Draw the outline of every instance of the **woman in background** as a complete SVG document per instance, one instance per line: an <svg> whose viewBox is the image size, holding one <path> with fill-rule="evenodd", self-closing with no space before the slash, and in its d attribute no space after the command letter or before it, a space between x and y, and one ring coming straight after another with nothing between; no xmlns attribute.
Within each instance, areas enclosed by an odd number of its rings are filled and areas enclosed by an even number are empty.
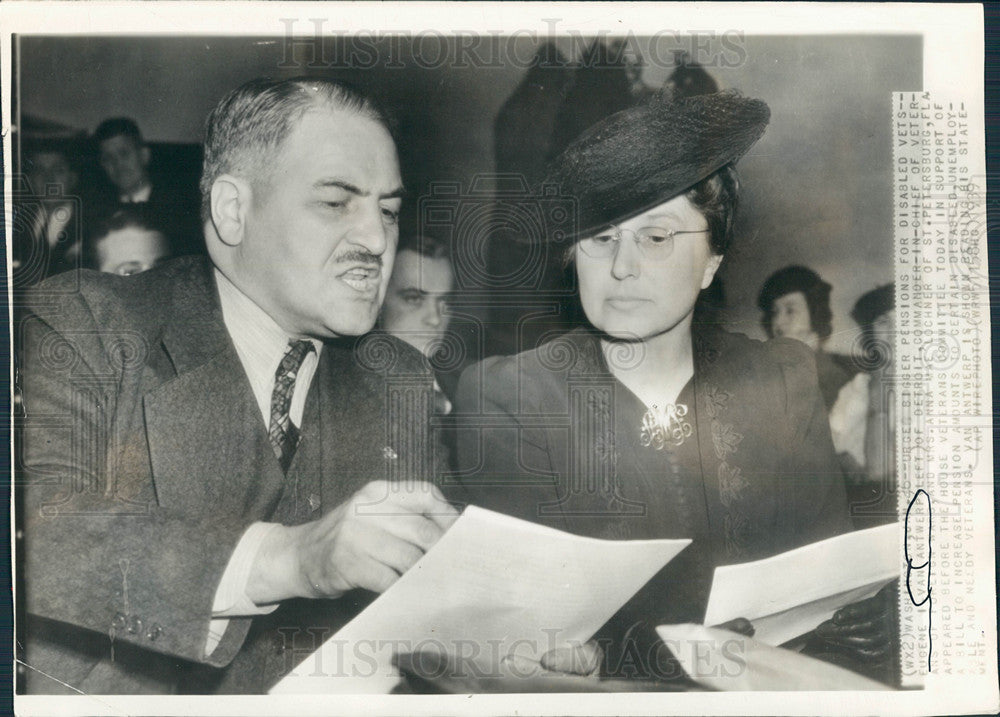
<svg viewBox="0 0 1000 717"><path fill-rule="evenodd" d="M764 313L762 324L769 338L784 337L795 339L807 345L815 352L819 385L827 410L833 407L839 391L857 371L848 357L825 353L823 345L832 333L832 313L830 305L831 285L823 280L815 271L802 266L788 266L774 273L765 281L758 298L758 305Z"/></svg>

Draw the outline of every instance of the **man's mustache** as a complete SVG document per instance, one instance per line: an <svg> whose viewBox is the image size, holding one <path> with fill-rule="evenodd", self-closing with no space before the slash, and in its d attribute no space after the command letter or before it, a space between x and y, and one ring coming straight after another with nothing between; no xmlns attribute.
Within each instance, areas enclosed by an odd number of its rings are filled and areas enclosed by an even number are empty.
<svg viewBox="0 0 1000 717"><path fill-rule="evenodd" d="M349 263L358 263L368 265L375 265L379 267L383 265L382 257L365 250L356 249L347 252L337 258L336 262L340 264Z"/></svg>

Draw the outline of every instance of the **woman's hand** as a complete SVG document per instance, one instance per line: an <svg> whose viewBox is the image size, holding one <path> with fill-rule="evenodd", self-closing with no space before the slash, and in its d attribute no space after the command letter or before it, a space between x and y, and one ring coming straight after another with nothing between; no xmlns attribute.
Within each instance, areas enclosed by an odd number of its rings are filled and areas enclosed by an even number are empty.
<svg viewBox="0 0 1000 717"><path fill-rule="evenodd" d="M568 647L557 648L542 655L540 662L541 666L548 670L584 676L593 676L597 674L604 658L602 648L594 641L589 641L580 645Z"/></svg>
<svg viewBox="0 0 1000 717"><path fill-rule="evenodd" d="M755 633L755 629L752 623L748 619L740 617L712 627L726 630L748 637L752 637Z"/></svg>
<svg viewBox="0 0 1000 717"><path fill-rule="evenodd" d="M898 650L897 609L898 581L894 581L879 591L875 596L846 606L838 610L831 619L820 624L808 638L803 649L804 653L844 667L889 684L894 684L898 678L895 672L895 656Z"/></svg>
<svg viewBox="0 0 1000 717"><path fill-rule="evenodd" d="M540 660L541 666L548 670L578 675L589 676L597 675L604 660L604 655L603 651L596 641L591 640L580 645L558 648L543 654ZM751 638L754 633L754 628L751 622L745 618L738 618L715 626L720 629L728 630Z"/></svg>

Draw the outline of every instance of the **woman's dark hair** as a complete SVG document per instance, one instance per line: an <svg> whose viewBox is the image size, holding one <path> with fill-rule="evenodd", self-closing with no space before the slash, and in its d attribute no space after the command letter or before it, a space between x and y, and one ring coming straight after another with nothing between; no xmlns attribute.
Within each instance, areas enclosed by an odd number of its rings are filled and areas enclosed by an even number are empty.
<svg viewBox="0 0 1000 717"><path fill-rule="evenodd" d="M731 164L727 164L689 189L685 195L707 220L710 233L710 246L713 254L724 255L728 250L733 240L733 230L738 202L740 182L735 167Z"/></svg>
<svg viewBox="0 0 1000 717"><path fill-rule="evenodd" d="M800 292L804 295L809 312L812 330L823 340L827 339L832 332L832 312L830 306L831 285L823 280L817 273L806 267L793 265L784 268L771 275L762 286L758 299L758 306L763 311L762 324L768 336L773 338L772 322L773 316L773 305L776 300L791 293Z"/></svg>
<svg viewBox="0 0 1000 717"><path fill-rule="evenodd" d="M895 288L894 283L888 283L866 293L859 298L851 312L852 317L862 330L863 343L864 347L871 347L875 340L874 322L881 316L895 308Z"/></svg>

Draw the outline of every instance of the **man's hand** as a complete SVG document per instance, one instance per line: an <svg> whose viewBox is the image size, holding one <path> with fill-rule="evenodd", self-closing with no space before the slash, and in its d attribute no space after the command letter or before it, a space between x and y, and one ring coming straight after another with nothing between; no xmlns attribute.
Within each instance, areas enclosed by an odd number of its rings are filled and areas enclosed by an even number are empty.
<svg viewBox="0 0 1000 717"><path fill-rule="evenodd" d="M293 527L282 526L271 533L258 552L247 586L247 596L260 606L295 597L323 598L335 597L356 587L379 592L386 590L436 542L459 516L433 484L413 481L401 483L376 481L366 485L347 501L316 521Z"/></svg>

